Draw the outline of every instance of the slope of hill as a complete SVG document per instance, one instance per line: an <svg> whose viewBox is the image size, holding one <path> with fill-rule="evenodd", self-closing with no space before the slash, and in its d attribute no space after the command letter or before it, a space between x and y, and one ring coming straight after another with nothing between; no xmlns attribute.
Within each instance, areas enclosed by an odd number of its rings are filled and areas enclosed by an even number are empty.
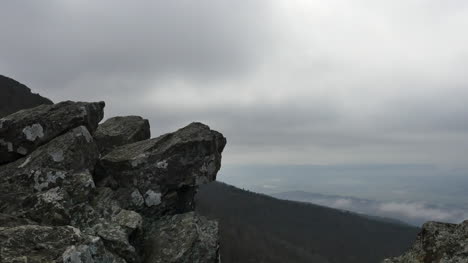
<svg viewBox="0 0 468 263"><path fill-rule="evenodd" d="M31 90L26 86L10 78L0 75L0 118L20 110L35 107L44 104L52 104L52 101L37 94L31 93Z"/></svg>
<svg viewBox="0 0 468 263"><path fill-rule="evenodd" d="M219 220L221 240L221 253L223 262L304 262L354 263L378 262L385 258L398 255L410 247L416 236L418 228L375 220L352 213L310 204L276 199L268 196L243 190L221 183L214 182L201 188L197 196L197 210L205 216Z"/></svg>

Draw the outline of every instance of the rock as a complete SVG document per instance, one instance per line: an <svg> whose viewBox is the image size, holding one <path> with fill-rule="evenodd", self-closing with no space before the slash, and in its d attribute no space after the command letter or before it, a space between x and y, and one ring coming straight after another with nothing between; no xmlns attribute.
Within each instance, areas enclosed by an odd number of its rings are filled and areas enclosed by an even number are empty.
<svg viewBox="0 0 468 263"><path fill-rule="evenodd" d="M167 216L158 220L153 224L147 227L145 234L144 248L147 253L143 262L148 263L202 263L218 262L219 258L218 227L217 222L208 220L206 218L199 216L193 212L189 213Z"/></svg>
<svg viewBox="0 0 468 263"><path fill-rule="evenodd" d="M91 103L67 101L52 105L42 105L35 108L23 110L0 119L0 163L7 163L18 159L30 153L40 146L48 142L58 136L72 129L80 126L84 126L92 133L97 128L98 124L103 117L104 102Z"/></svg>
<svg viewBox="0 0 468 263"><path fill-rule="evenodd" d="M101 237L107 249L117 255L123 258L128 262L141 262L139 253L139 250L132 244L131 239L142 234L143 228L143 217L139 214L133 211L122 209L115 204L111 199L103 203L108 193L109 189L96 189L101 193L100 197L92 202L92 207L88 208L94 210L86 216L81 212L82 219L80 223L76 223L85 233ZM83 219L88 220L88 222L83 222Z"/></svg>
<svg viewBox="0 0 468 263"><path fill-rule="evenodd" d="M14 227L24 225L32 225L37 224L33 221L25 218L18 218L18 217L6 214L0 213L0 227Z"/></svg>
<svg viewBox="0 0 468 263"><path fill-rule="evenodd" d="M215 179L221 164L221 156L226 140L221 134L200 123L194 123L173 133L149 140L149 122L139 117L119 117L108 120L93 134L102 118L104 103L64 102L53 105L43 105L30 110L19 111L0 120L0 158L4 164L0 168L0 262L29 262L33 263L54 262L77 263L120 263L159 262L218 262L218 233L217 224L191 213L174 216L167 216L193 210L194 204L193 198L198 185ZM103 157L99 148L104 152L112 150Z"/></svg>
<svg viewBox="0 0 468 263"><path fill-rule="evenodd" d="M138 257L136 253L136 249L131 245L128 239L128 236L125 230L121 227L117 225L113 224L107 225L100 225L96 226L96 232L98 236L102 238L106 247L107 248L123 258L128 262L136 262Z"/></svg>
<svg viewBox="0 0 468 263"><path fill-rule="evenodd" d="M87 202L95 185L91 174L98 159L99 153L93 140L86 127L80 126L54 139L48 143L38 148L28 156L1 167L0 172L0 212L15 215L22 215L39 222L58 224L69 224L74 207L80 203Z"/></svg>
<svg viewBox="0 0 468 263"><path fill-rule="evenodd" d="M94 135L97 144L102 154L106 154L119 146L140 141L145 140L150 138L150 126L148 120L142 118L137 116L127 116L123 117L117 117L111 118L99 125Z"/></svg>
<svg viewBox="0 0 468 263"><path fill-rule="evenodd" d="M410 249L403 255L399 257L384 260L383 263L464 263L468 262L468 220L467 220L460 224L454 224L434 222L429 222L424 224L421 231L411 249Z"/></svg>
<svg viewBox="0 0 468 263"><path fill-rule="evenodd" d="M226 143L226 139L219 133L200 123L193 123L175 132L156 138L122 146L118 148L101 158L99 165L96 169L95 178L97 184L110 186L116 190L116 199L120 201L121 206L126 209L132 209L146 213L179 213L193 210L193 197L198 185L215 180L217 172L220 168L221 162L221 153Z"/></svg>
<svg viewBox="0 0 468 263"><path fill-rule="evenodd" d="M23 109L33 108L44 104L53 104L52 101L37 94L31 93L31 90L26 86L10 78L0 75L0 118L8 115Z"/></svg>
<svg viewBox="0 0 468 263"><path fill-rule="evenodd" d="M111 263L115 262L124 263L125 261L106 250L102 241L99 237L88 236L81 233L79 229L69 226L62 226L58 227L50 226L27 225L12 227L0 227L0 262L19 263L27 262L30 263L55 262L74 263L89 263L104 262Z"/></svg>

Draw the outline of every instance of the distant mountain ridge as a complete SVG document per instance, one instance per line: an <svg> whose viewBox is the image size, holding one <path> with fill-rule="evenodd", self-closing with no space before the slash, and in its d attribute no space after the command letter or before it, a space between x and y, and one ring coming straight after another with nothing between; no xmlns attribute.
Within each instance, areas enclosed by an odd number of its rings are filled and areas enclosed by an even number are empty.
<svg viewBox="0 0 468 263"><path fill-rule="evenodd" d="M0 118L8 115L17 111L24 109L32 108L44 104L54 104L50 99L43 97L38 94L35 94L31 92L30 88L19 82L6 76L0 75Z"/></svg>
<svg viewBox="0 0 468 263"><path fill-rule="evenodd" d="M386 258L398 255L409 248L419 230L418 228L397 223L387 222L348 212L307 203L276 199L270 196L247 191L223 183L215 182L200 188L197 198L197 211L201 214L219 221L220 227L222 262L304 262L327 263L370 263L379 262Z"/></svg>

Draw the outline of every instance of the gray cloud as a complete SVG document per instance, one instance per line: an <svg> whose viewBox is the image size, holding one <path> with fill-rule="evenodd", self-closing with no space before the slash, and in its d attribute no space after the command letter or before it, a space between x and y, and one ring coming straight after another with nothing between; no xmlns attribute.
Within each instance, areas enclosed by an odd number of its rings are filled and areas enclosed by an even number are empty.
<svg viewBox="0 0 468 263"><path fill-rule="evenodd" d="M464 33L468 24L468 6L465 1L453 0L443 2L415 0L382 1L360 0L351 2L342 0L320 1L247 0L155 1L6 1L0 11L0 71L25 83L33 89L55 100L103 100L107 101L106 115L138 114L150 118L154 135L173 130L195 120L202 121L223 132L229 140L224 163L325 164L371 163L424 163L456 169L466 166L465 150L468 146L468 116L465 105L468 98L468 80L465 75L468 64L468 36Z"/></svg>

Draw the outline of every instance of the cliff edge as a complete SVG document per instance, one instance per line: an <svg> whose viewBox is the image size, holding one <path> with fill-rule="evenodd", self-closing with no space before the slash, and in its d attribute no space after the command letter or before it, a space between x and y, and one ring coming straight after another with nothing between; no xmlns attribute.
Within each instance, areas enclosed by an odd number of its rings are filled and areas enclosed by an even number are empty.
<svg viewBox="0 0 468 263"><path fill-rule="evenodd" d="M174 132L151 139L148 121L136 116L125 116L111 119L99 125L104 115L105 102L92 103L67 101L51 105L46 104L33 108L21 110L0 119L0 262L30 262L105 263L208 262L219 262L218 224L194 213L194 196L199 185L215 180L221 165L221 154L227 141L223 135L200 123L192 123Z"/></svg>

